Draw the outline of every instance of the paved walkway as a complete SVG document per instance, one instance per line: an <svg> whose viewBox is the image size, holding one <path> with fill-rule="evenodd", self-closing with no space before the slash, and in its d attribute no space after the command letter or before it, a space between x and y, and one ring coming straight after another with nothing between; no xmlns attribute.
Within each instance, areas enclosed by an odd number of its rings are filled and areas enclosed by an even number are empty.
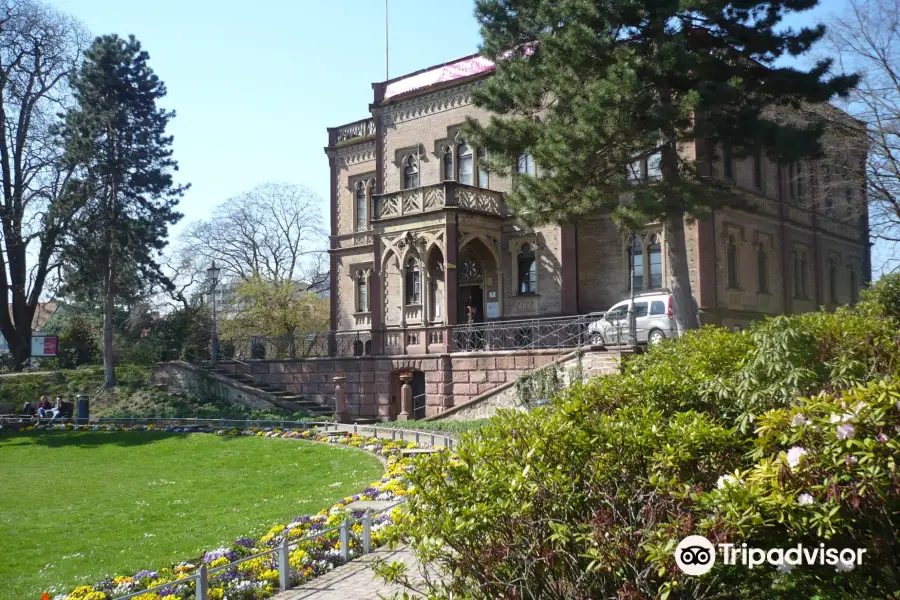
<svg viewBox="0 0 900 600"><path fill-rule="evenodd" d="M370 565L373 560L382 559L388 562L399 561L409 565L409 574L414 575L417 571L417 563L411 551L406 546L392 550L382 548L375 550L370 554L359 558L330 572L325 575L291 590L275 594L273 600L378 600L382 598L389 598L395 593L401 593L408 590L399 586L388 585L370 569Z"/></svg>

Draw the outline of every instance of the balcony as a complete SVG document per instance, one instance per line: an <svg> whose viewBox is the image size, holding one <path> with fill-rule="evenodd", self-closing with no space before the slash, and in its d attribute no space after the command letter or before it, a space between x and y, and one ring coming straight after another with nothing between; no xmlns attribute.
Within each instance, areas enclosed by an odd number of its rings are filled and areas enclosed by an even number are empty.
<svg viewBox="0 0 900 600"><path fill-rule="evenodd" d="M496 216L505 216L506 211L502 192L451 182L443 182L435 185L425 186L388 193L375 195L375 219L384 220L441 210L448 207L455 207L473 212Z"/></svg>
<svg viewBox="0 0 900 600"><path fill-rule="evenodd" d="M344 142L350 142L357 141L358 138L368 138L375 135L375 122L373 118L364 119L342 126L328 129L329 137L329 146L343 145Z"/></svg>

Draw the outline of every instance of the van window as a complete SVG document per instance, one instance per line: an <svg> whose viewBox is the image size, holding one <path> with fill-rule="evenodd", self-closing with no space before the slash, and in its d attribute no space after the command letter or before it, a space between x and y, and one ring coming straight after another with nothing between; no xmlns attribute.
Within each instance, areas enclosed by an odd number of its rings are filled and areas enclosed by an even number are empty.
<svg viewBox="0 0 900 600"><path fill-rule="evenodd" d="M665 304L661 301L652 301L651 304L650 315L661 315L666 313Z"/></svg>
<svg viewBox="0 0 900 600"><path fill-rule="evenodd" d="M607 320L612 321L618 319L626 317L627 305L616 305L607 312L605 316Z"/></svg>
<svg viewBox="0 0 900 600"><path fill-rule="evenodd" d="M642 302L640 303L635 303L634 308L635 317L638 318L647 316L648 312L648 306L646 302Z"/></svg>

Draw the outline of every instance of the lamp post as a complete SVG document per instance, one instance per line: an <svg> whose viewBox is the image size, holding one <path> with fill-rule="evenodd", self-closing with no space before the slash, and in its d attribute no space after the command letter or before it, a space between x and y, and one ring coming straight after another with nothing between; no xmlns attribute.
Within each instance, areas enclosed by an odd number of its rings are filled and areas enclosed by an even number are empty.
<svg viewBox="0 0 900 600"><path fill-rule="evenodd" d="M219 277L220 269L216 267L214 259L207 271L212 305L212 314L211 353L213 362L217 361L218 357L217 317L216 310L216 299L215 295Z"/></svg>
<svg viewBox="0 0 900 600"><path fill-rule="evenodd" d="M636 235L634 231L631 232L631 250L629 258L630 266L629 270L631 279L630 284L630 301L627 312L628 332L628 343L633 347L637 345L636 332L636 321L634 308L635 296L634 279L635 277L634 268L635 270L634 257L636 246ZM643 261L642 266L643 269Z"/></svg>

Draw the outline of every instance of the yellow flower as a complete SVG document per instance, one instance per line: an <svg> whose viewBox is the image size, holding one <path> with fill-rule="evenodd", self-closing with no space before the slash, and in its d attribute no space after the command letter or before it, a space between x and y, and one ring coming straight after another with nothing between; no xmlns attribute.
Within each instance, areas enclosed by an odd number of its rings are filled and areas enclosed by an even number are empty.
<svg viewBox="0 0 900 600"><path fill-rule="evenodd" d="M277 570L273 569L268 569L259 574L259 579L263 581L268 581L273 583L278 582L279 578L279 574Z"/></svg>
<svg viewBox="0 0 900 600"><path fill-rule="evenodd" d="M210 568L213 568L221 566L222 566L229 563L228 559L223 556L212 561L209 565Z"/></svg>
<svg viewBox="0 0 900 600"><path fill-rule="evenodd" d="M224 593L224 588L212 588L208 590L208 598L211 600L222 600Z"/></svg>

